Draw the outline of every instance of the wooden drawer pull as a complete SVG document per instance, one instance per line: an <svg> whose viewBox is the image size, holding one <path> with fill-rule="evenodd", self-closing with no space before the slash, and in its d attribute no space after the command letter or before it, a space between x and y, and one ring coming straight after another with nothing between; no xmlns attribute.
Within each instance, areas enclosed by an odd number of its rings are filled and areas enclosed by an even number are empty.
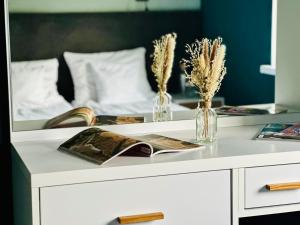
<svg viewBox="0 0 300 225"><path fill-rule="evenodd" d="M146 222L158 220L164 219L164 214L161 212L155 212L157 213L141 214L137 215L125 216L118 217L118 220L119 224L128 224L135 223Z"/></svg>
<svg viewBox="0 0 300 225"><path fill-rule="evenodd" d="M266 189L270 191L276 191L287 190L291 190L300 189L300 182L293 182L289 183L285 183L273 184L268 184L266 185Z"/></svg>

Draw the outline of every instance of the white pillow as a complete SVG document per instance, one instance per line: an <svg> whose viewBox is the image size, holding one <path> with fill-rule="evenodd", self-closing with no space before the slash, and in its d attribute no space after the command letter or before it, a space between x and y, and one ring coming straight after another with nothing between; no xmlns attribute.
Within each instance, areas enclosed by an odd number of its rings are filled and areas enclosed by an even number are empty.
<svg viewBox="0 0 300 225"><path fill-rule="evenodd" d="M152 94L152 91L147 79L147 75L145 65L145 48L139 47L141 48L137 48L129 50L124 50L112 52L90 53L75 53L65 52L64 57L70 69L74 84L75 98L74 105L83 105L90 100L98 102L103 100L105 101L103 97L99 96L101 91L97 93L95 81L95 75L91 71L97 72L98 68L97 63L101 69L101 81L105 76L109 79L111 70L117 73L116 68L112 68L111 64L117 64L117 67L124 72L126 69L122 69L120 65L124 65L128 71L128 66L131 66L130 72L132 76L132 78L137 79L135 82L140 84L138 85L140 92L141 90L140 94L146 97ZM117 93L111 92L110 97L116 100L113 96ZM126 90L132 89L137 87L133 86L128 86ZM103 65L110 64L109 68L104 69ZM106 93L108 89L107 89L102 92ZM110 73L104 74L105 71ZM130 81L126 83L130 85ZM111 88L114 84L111 83ZM95 70L91 70L92 67Z"/></svg>
<svg viewBox="0 0 300 225"><path fill-rule="evenodd" d="M33 107L52 104L52 103L57 101L61 101L62 97L58 94L57 89L56 83L58 78L58 63L57 59L51 59L47 60L26 61L20 62L11 62L11 73L12 93L13 105L26 105L29 107Z"/></svg>
<svg viewBox="0 0 300 225"><path fill-rule="evenodd" d="M97 97L98 103L105 104L129 103L136 102L144 101L149 99L149 94L143 91L148 88L145 82L141 82L141 74L137 73L136 68L140 66L140 64L138 61L134 61L129 64L111 63L87 63L87 69L88 73L92 75L94 79L96 86Z"/></svg>

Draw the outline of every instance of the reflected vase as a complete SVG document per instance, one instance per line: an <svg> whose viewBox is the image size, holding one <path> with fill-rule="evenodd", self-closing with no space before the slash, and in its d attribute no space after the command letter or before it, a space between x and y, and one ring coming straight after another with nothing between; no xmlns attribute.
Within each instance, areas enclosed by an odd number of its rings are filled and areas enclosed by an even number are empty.
<svg viewBox="0 0 300 225"><path fill-rule="evenodd" d="M158 92L154 98L153 103L153 121L156 122L168 121L172 120L172 116L171 105L172 99L171 95L166 92Z"/></svg>
<svg viewBox="0 0 300 225"><path fill-rule="evenodd" d="M217 132L217 114L213 108L211 108L211 102L207 103L204 102L203 106L201 108L200 101L196 110L196 142L201 143L211 143L215 141L216 140Z"/></svg>

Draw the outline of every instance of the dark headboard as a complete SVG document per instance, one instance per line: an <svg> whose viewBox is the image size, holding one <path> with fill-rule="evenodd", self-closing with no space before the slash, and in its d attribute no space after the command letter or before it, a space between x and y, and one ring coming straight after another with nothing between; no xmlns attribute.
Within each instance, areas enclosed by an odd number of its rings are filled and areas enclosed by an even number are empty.
<svg viewBox="0 0 300 225"><path fill-rule="evenodd" d="M63 59L62 53L66 51L79 52L90 52L111 51L134 48L141 46L146 47L147 51L146 59L147 63L148 79L153 89L155 90L155 82L150 70L150 55L153 51L152 42L163 34L169 32L175 32L178 34L177 45L173 74L169 84L169 93L180 92L178 61L184 56L184 44L189 43L196 38L201 38L200 12L196 11L178 11L176 12L145 12L123 13L90 13L58 14L26 14L16 13L10 14L10 21L11 51L12 61L22 61L29 60L44 59L56 57L60 60L58 87L58 91L69 101L74 99L73 83L67 66Z"/></svg>

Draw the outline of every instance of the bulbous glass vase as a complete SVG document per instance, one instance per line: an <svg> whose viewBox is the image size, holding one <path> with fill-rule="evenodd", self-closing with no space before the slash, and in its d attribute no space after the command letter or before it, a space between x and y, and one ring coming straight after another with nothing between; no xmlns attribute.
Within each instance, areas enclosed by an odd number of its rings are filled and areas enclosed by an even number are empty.
<svg viewBox="0 0 300 225"><path fill-rule="evenodd" d="M155 122L168 121L172 120L172 116L171 105L172 99L171 95L166 92L158 92L154 98L153 103L153 121Z"/></svg>
<svg viewBox="0 0 300 225"><path fill-rule="evenodd" d="M217 130L217 114L213 108L209 107L201 107L199 103L198 106L196 110L196 141L200 143L210 143L215 141L216 140Z"/></svg>

